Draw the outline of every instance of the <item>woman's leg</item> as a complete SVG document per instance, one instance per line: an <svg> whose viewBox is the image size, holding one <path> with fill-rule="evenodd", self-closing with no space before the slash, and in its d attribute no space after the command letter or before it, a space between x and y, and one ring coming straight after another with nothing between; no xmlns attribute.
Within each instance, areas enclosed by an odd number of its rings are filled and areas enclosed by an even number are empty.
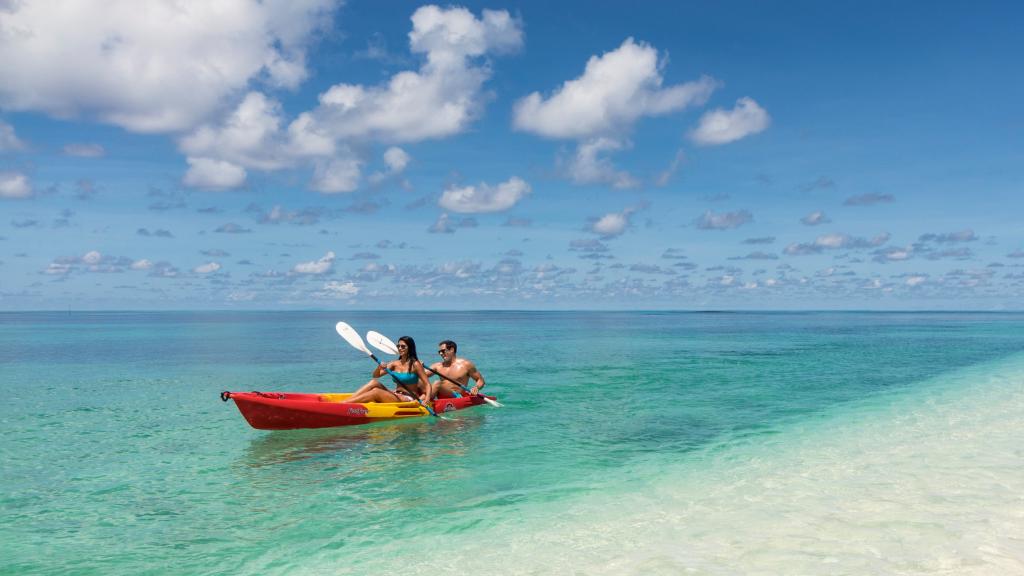
<svg viewBox="0 0 1024 576"><path fill-rule="evenodd" d="M345 402L352 403L366 403L370 402L385 403L390 403L402 401L397 395L383 388L371 388L367 390L357 393L345 400Z"/></svg>
<svg viewBox="0 0 1024 576"><path fill-rule="evenodd" d="M354 396L372 389L387 389L378 379L374 378L368 382L360 388L353 393L353 397Z"/></svg>

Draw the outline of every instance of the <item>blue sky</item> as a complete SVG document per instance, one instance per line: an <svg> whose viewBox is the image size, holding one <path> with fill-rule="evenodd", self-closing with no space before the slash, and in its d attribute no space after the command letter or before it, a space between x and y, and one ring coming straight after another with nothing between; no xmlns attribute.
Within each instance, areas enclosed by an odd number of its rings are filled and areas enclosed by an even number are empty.
<svg viewBox="0 0 1024 576"><path fill-rule="evenodd" d="M1014 3L841 3L795 2L422 4L316 0L297 2L0 2L0 309L585 308L710 309L1019 309L1024 289L1024 132L1021 9Z"/></svg>

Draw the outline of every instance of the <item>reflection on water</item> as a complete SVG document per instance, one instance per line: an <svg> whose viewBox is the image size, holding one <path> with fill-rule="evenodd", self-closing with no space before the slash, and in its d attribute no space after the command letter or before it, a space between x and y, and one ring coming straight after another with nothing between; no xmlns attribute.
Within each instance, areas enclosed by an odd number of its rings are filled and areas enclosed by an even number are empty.
<svg viewBox="0 0 1024 576"><path fill-rule="evenodd" d="M413 458L422 461L430 458L430 452L422 450L425 446L440 449L445 455L460 455L466 453L474 439L471 433L482 424L482 414L467 414L445 419L419 418L347 427L270 432L253 440L239 461L241 465L255 468L284 464L319 457L345 456L351 454L362 456L369 452L377 453L382 452Z"/></svg>
<svg viewBox="0 0 1024 576"><path fill-rule="evenodd" d="M484 412L473 414L461 414L448 420L419 418L342 428L271 432L256 438L232 466L236 481L233 492L247 503L261 503L259 512L272 511L297 517L320 518L325 510L344 511L347 538L379 529L380 514L391 512L432 515L440 512L437 508L454 509L466 496L466 487L481 447L481 426L487 420Z"/></svg>

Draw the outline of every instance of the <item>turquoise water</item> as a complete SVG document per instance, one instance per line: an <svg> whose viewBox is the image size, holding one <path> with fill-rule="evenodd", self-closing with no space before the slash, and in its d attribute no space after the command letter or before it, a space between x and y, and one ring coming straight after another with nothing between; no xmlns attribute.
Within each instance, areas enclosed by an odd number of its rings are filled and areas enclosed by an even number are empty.
<svg viewBox="0 0 1024 576"><path fill-rule="evenodd" d="M0 500L0 572L13 574L428 573L779 573L1024 573L1024 432L1024 315L955 313L562 313L540 312L417 313L224 313L0 313L0 460L3 464ZM221 390L346 391L366 382L373 365L333 332L338 319L365 330L416 337L422 357L433 359L436 341L451 337L480 368L505 408L477 407L442 421L427 419L341 429L271 433L250 429L232 404L217 399Z"/></svg>

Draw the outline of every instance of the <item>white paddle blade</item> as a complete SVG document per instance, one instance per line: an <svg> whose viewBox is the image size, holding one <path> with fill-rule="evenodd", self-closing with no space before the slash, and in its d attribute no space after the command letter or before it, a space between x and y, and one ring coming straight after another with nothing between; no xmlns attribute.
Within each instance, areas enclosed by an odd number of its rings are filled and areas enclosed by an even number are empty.
<svg viewBox="0 0 1024 576"><path fill-rule="evenodd" d="M369 331L366 335L366 340L372 346L385 353L393 355L398 355L397 345L387 337L375 331Z"/></svg>
<svg viewBox="0 0 1024 576"><path fill-rule="evenodd" d="M484 401L490 405L496 407L503 407L503 404L500 403L496 401L486 397L483 397Z"/></svg>
<svg viewBox="0 0 1024 576"><path fill-rule="evenodd" d="M344 322L338 322L336 325L336 332L353 347L363 352L369 356L373 354L368 349L360 336L351 326Z"/></svg>

